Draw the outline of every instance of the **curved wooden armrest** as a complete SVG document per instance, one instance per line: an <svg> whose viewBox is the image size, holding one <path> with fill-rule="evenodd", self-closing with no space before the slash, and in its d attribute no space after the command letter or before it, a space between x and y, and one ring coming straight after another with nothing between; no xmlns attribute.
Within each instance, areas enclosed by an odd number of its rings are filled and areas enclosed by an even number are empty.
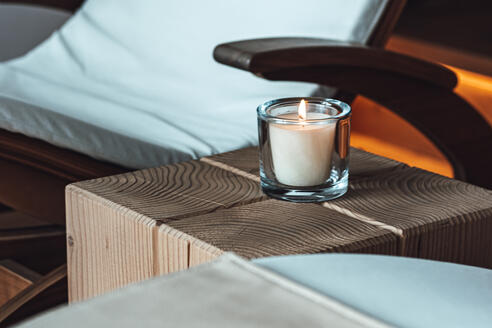
<svg viewBox="0 0 492 328"><path fill-rule="evenodd" d="M85 0L0 0L0 4L21 4L41 6L50 7L65 10L71 12L75 12L82 4Z"/></svg>
<svg viewBox="0 0 492 328"><path fill-rule="evenodd" d="M354 43L322 39L306 38L266 38L240 41L222 44L217 46L214 51L214 59L223 64L249 71L260 76L271 76L273 72L297 69L305 67L361 67L374 70L390 72L425 81L447 88L452 89L457 85L457 79L454 73L445 67L393 52L378 48L374 48Z"/></svg>
<svg viewBox="0 0 492 328"><path fill-rule="evenodd" d="M243 69L269 80L309 82L340 89L347 92L364 95L396 113L416 127L424 134L440 149L453 165L455 177L488 188L492 188L492 157L489 152L492 147L492 130L485 119L468 103L452 91L458 80L453 72L439 65L391 52L350 43L318 39L288 38L276 38L241 41L218 45L214 52L214 58L221 63Z"/></svg>

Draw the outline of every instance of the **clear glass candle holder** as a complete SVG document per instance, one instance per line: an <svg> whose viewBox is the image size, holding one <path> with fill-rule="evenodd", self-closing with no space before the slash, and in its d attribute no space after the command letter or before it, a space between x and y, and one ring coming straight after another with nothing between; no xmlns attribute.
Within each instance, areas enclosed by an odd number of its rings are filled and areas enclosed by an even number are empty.
<svg viewBox="0 0 492 328"><path fill-rule="evenodd" d="M264 192L270 196L279 199L297 202L321 202L342 196L348 190L350 121L351 109L348 104L333 99L309 97L311 98L286 98L269 101L259 106L257 110L258 118L261 186Z"/></svg>

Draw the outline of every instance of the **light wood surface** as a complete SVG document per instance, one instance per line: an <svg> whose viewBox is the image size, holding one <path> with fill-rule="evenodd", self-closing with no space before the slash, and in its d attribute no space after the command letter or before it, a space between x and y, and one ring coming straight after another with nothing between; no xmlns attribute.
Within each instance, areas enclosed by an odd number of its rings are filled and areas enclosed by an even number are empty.
<svg viewBox="0 0 492 328"><path fill-rule="evenodd" d="M166 264L154 260L156 254L161 251L158 246L168 242L159 238L159 225L185 217L208 213L227 208L260 201L266 199L256 182L200 161L192 161L168 166L144 170L82 182L68 186L66 194L69 274L70 280L69 299L76 300L104 292L132 282L148 278L159 272L167 272L188 267L188 260L181 255L177 264ZM176 247L176 252L186 252L178 247L187 247L177 241L170 247Z"/></svg>
<svg viewBox="0 0 492 328"><path fill-rule="evenodd" d="M66 192L67 212L69 296L72 302L86 299L139 280L184 269L211 260L226 251L232 251L247 258L289 254L332 252L353 252L411 256L492 267L492 239L488 237L492 231L492 192L475 186L433 174L355 149L351 150L351 168L350 189L346 196L333 201L319 204L296 204L269 199L261 192L258 182L258 157L256 147L240 150L194 161L77 183L69 186Z"/></svg>
<svg viewBox="0 0 492 328"><path fill-rule="evenodd" d="M335 252L348 252L396 254L396 237L387 231L381 230L376 227L315 204L297 204L274 200L270 200L259 203L251 204L204 215L196 216L167 223L176 230L191 236L191 240L198 240L222 250L232 251L246 258L253 258L278 255Z"/></svg>

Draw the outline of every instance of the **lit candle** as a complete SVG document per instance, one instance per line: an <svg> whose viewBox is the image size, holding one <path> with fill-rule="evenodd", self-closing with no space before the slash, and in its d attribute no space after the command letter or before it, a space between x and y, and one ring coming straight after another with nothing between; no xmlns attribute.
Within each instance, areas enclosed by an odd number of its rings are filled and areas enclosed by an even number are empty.
<svg viewBox="0 0 492 328"><path fill-rule="evenodd" d="M330 176L332 164L332 157L336 128L336 122L325 124L309 124L309 120L324 119L328 117L326 114L309 112L306 109L306 104L303 99L298 108L298 114L290 114L279 116L280 118L293 119L298 119L300 123L305 122L307 124L279 124L271 123L269 128L272 159L276 177L279 182L286 185L295 186L313 186L322 184L326 182Z"/></svg>

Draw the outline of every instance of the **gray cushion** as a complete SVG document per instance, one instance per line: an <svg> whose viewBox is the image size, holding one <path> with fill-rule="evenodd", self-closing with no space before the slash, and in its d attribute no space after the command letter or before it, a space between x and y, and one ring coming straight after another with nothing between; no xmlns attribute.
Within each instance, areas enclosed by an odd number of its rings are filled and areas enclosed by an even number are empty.
<svg viewBox="0 0 492 328"><path fill-rule="evenodd" d="M0 62L15 58L25 54L46 39L70 17L72 13L54 9L35 6L4 4L0 4Z"/></svg>
<svg viewBox="0 0 492 328"><path fill-rule="evenodd" d="M212 327L216 328L227 327L334 327L347 328L370 327L386 327L382 323L339 303L335 300L320 295L231 254L226 254L213 263L200 266L184 272L165 276L122 289L85 302L78 303L47 314L21 325L27 328L48 327L53 328L60 327L121 327Z"/></svg>

